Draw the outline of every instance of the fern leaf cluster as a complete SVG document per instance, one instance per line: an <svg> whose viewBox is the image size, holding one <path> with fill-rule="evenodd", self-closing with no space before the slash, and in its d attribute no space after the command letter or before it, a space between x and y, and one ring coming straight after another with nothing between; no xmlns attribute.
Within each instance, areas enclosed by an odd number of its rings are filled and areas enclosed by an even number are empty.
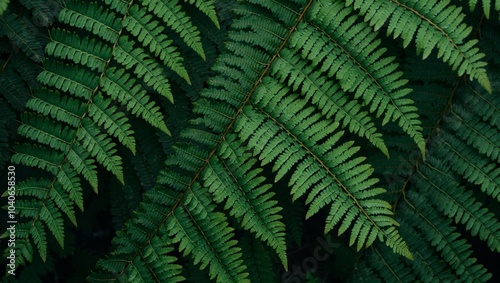
<svg viewBox="0 0 500 283"><path fill-rule="evenodd" d="M68 29L56 29L51 32L51 40L46 49L47 55L52 59L45 62L44 69L38 77L43 87L36 91L28 104L31 113L22 114L22 123L17 132L40 145L28 143L16 146L12 159L15 163L37 167L49 173L48 179L41 179L35 190L43 190L43 194L30 202L37 209L28 215L23 215L33 220L22 224L32 226L40 220L44 225L37 228L47 227L62 247L64 242L62 213L74 220L74 205L83 210L82 181L86 181L97 193L98 187L97 166L105 168L124 184L122 157L118 156L116 139L135 153L135 138L129 122L128 113L134 114L166 133L170 133L165 123L165 118L146 87L151 87L154 91L173 102L173 97L168 84L167 69L152 59L161 54L148 54L144 48L151 48L151 40L134 31L159 28L152 36L155 40L164 42L168 39L161 29L165 26L180 34L186 45L203 55L198 32L196 26L185 24L189 20L188 16L177 13L182 6L170 1L163 6L155 4L153 14L159 17L157 21L143 17L141 5L153 7L149 2L113 7L123 13L115 12L104 2L93 2L67 1L59 16L59 22L69 24ZM162 58L181 66L179 47L170 40L172 58ZM43 259L47 256L45 237L32 239ZM131 21L125 19L133 17L140 18L143 22L131 27ZM26 185L32 187L33 180L17 185L22 190ZM186 70L181 70L180 75L188 79ZM50 197L56 190L60 196L56 198ZM210 12L209 6L204 5L205 11ZM29 247L29 239L20 238L26 242ZM122 111L124 106L129 112Z"/></svg>
<svg viewBox="0 0 500 283"><path fill-rule="evenodd" d="M498 144L496 120L492 119L498 112L498 98L495 91L492 96L477 84L465 84L455 81L458 86L456 93L451 93L448 109L444 111L442 119L428 143L430 158L419 162L404 182L399 184L405 192L400 198L401 203L396 211L397 219L401 224L401 233L414 257L413 261L400 261L395 257L384 252L385 247L375 247L367 256L368 265L360 268L365 272L375 272L383 282L422 280L426 282L441 281L465 282L470 281L487 282L493 278L484 265L478 262L477 255L468 240L470 236L477 237L486 244L492 253L498 253L500 234L500 225L496 209L498 203L497 168L497 158L495 154ZM405 274L404 278L395 278L390 270L395 270L400 274ZM493 202L488 205L481 199L486 196ZM497 71L491 70L492 77L496 81ZM352 279L357 278L362 274L355 274ZM438 92L439 88L431 90Z"/></svg>
<svg viewBox="0 0 500 283"><path fill-rule="evenodd" d="M477 40L465 41L473 29L462 21L466 17L461 12L461 7L450 5L450 1L437 2L432 1L356 1L346 1L346 5L353 5L354 9L359 9L360 13L365 16L366 21L378 29L387 22L387 33L395 38L402 37L405 47L414 39L418 51L425 60L436 47L438 51L437 57L447 63L461 75L465 73L469 75L471 79L477 79L486 90L491 93L491 86L484 67L486 64L481 60L484 56L476 46Z"/></svg>

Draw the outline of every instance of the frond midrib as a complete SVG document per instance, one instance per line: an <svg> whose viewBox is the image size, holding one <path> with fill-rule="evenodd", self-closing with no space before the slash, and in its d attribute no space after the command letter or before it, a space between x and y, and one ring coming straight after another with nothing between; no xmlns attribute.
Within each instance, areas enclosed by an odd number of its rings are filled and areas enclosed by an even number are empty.
<svg viewBox="0 0 500 283"><path fill-rule="evenodd" d="M344 191L353 201L363 214L372 224L378 231L385 234L383 230L375 223L368 213L364 210L362 205L359 202L357 198L352 195L352 194L337 177L319 157L306 146L303 142L299 140L299 138L290 131L281 123L269 114L258 107L254 107L269 119L271 120L282 129L299 144L302 148L306 150L308 154L310 154L315 161L319 163L322 168L333 178Z"/></svg>
<svg viewBox="0 0 500 283"><path fill-rule="evenodd" d="M450 96L448 97L448 101L445 108L440 114L441 114L436 121L436 122L432 127L432 129L429 134L425 139L425 147L427 147L431 142L432 137L436 135L448 110L452 108L454 96L455 96L460 85L462 81L467 75L463 75L461 80L457 80L457 81L452 91ZM410 189L406 186L410 183L411 178L418 172L419 166L420 164L425 163L425 158L420 151L418 156L415 160L411 166L412 167L411 172L403 183L403 187L399 191L398 196L395 202L394 209L395 210L397 209L397 205L396 205L401 197L406 198L406 191Z"/></svg>
<svg viewBox="0 0 500 283"><path fill-rule="evenodd" d="M231 121L222 134L212 150L204 161L200 168L193 177L185 190L180 193L178 198L168 213L163 218L157 226L148 236L146 243L151 241L158 233L160 229L174 213L175 209L179 206L186 195L192 188L192 187L198 180L201 176L204 170L209 163L211 159L216 153L219 147L225 139L225 138L229 133L240 114L243 113L243 109L250 101L253 94L261 83L266 74L270 71L271 66L285 46L298 25L302 20L312 4L314 0L308 0L308 2L304 7L302 11L298 16L297 20L289 30L288 34L283 40L281 44L277 49L260 75L247 95L246 98L233 116ZM123 271L127 269L127 265L133 261L141 252L145 245L137 248L136 252L130 259L124 267Z"/></svg>

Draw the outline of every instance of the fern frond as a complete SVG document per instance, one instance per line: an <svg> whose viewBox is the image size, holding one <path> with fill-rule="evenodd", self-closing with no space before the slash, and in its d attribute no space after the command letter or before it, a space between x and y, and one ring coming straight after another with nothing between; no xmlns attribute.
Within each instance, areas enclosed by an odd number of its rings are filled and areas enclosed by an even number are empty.
<svg viewBox="0 0 500 283"><path fill-rule="evenodd" d="M33 16L36 21L43 26L47 26L51 24L53 20L57 15L60 9L60 5L56 1L52 0L20 0L21 4L22 4L27 8L32 11Z"/></svg>
<svg viewBox="0 0 500 283"><path fill-rule="evenodd" d="M122 162L120 156L116 155L117 150L115 148L116 144L111 141L106 135L101 133L92 120L88 119L82 119L82 126L77 133L77 137L82 146L87 149L90 154L101 164L118 178L119 181L123 183Z"/></svg>
<svg viewBox="0 0 500 283"><path fill-rule="evenodd" d="M67 1L66 7L61 10L58 17L60 22L78 28L85 30L111 43L115 43L118 39L120 30L121 30L120 18L111 12L105 11L103 6L99 6L96 2L92 2L86 3L82 1Z"/></svg>
<svg viewBox="0 0 500 283"><path fill-rule="evenodd" d="M21 264L53 261L52 251L65 260L76 240L69 236L72 224L84 230L98 209L111 202L111 218L104 229L87 238L116 231L110 255L99 260L89 282L180 282L188 280L224 282L277 281L277 265L309 282L344 280L352 270L352 281L399 282L484 282L492 277L474 256L469 237L478 237L494 252L500 252L500 223L498 219L500 143L500 101L497 95L498 40L494 39L499 19L486 20L481 12L467 14L449 0L216 0L148 0L126 1L102 0L68 0L60 12L58 27L47 34L46 59L36 85L28 83L38 72L29 59L45 41L21 21L34 17L48 24L57 10L46 10L55 0L18 0L22 13L7 11L0 29L0 48L0 86L7 102L0 110L16 120L11 108L20 111L19 143L13 150L12 162L34 177L17 183L16 216L16 257ZM4 117L0 121L0 153L12 136ZM297 274L297 265L308 266L310 251L315 256L315 271ZM336 241L313 246L317 231ZM83 204L89 187L100 194L96 201ZM333 279L321 267L346 268ZM489 18L494 1L482 0L483 10ZM401 37L403 47L396 47L390 37ZM479 52L478 45L488 45L488 57ZM485 59L494 65L487 75ZM330 245L345 241L340 250ZM478 1L469 0L472 10ZM319 247L328 251L319 256ZM385 28L388 38L379 32Z"/></svg>
<svg viewBox="0 0 500 283"><path fill-rule="evenodd" d="M210 0L206 1L202 0L184 0L185 2L189 2L190 4L194 4L198 9L210 18L210 19L215 25L218 29L220 29L220 25L219 21L217 17L217 14L214 7L215 0Z"/></svg>
<svg viewBox="0 0 500 283"><path fill-rule="evenodd" d="M398 224L391 218L390 205L383 201L376 201L371 198L383 192L383 189L370 189L377 181L373 179L368 179L372 170L368 166L360 165L363 159L359 158L345 162L357 152L357 148L352 148L352 143L348 143L338 146L334 144L342 137L342 132L334 133L339 124L326 121L317 122L319 115L312 115L312 108L302 109L305 103L290 95L285 99L279 96L272 97L268 92L262 91L255 94L255 101L259 107L255 110L250 107L245 107L243 119L237 121L235 129L240 133L241 138L247 142L264 163L275 160L287 148L300 148L301 154L287 160L287 168L291 168L297 163L289 182L294 200L310 191L306 201L310 206L305 218L310 217L327 205L331 205L331 209L327 219L325 234L337 224L341 224L339 234L344 233L352 224L351 244L357 243L358 250L365 246L370 246L378 236L383 239L387 238L387 244L406 256L411 257L403 241L395 230L382 228ZM281 115L276 112L286 108L287 112ZM329 137L325 142L319 143L324 137ZM263 81L263 85L267 86L267 81ZM274 167L275 171L281 169Z"/></svg>
<svg viewBox="0 0 500 283"><path fill-rule="evenodd" d="M491 94L492 88L485 69L486 63L481 60L484 56L476 46L478 40L465 40L471 34L472 28L463 22L465 15L461 12L461 8L450 4L450 0L443 1L393 0L389 1L373 0L347 0L345 5L352 6L365 16L365 21L370 23L377 30L387 23L387 34L396 38L401 36L405 48L414 39L418 51L424 59L428 57L434 49L437 49L437 56L450 65L459 75L468 74L471 80L476 79Z"/></svg>
<svg viewBox="0 0 500 283"><path fill-rule="evenodd" d="M473 236L479 235L480 239L486 242L491 250L500 250L500 224L492 213L473 197L471 191L467 190L458 183L451 175L448 168L441 161L431 158L425 165L419 168L418 175L411 179L420 190L427 194L430 201L433 205L457 223L462 223L466 229L470 231Z"/></svg>
<svg viewBox="0 0 500 283"><path fill-rule="evenodd" d="M452 169L458 173L463 175L471 183L479 185L482 191L495 198L500 202L500 168L499 168L487 158L478 155L464 143L450 133L443 130L442 139L439 141L442 146L440 150L436 152L437 155L450 163Z"/></svg>
<svg viewBox="0 0 500 283"><path fill-rule="evenodd" d="M80 123L80 121L85 111L84 107L77 100L70 97L62 96L57 92L53 92L49 90L44 90L40 89L34 93L34 97L27 102L26 107L31 110L39 112L42 115L50 117L58 121L66 123L71 126L76 128Z"/></svg>
<svg viewBox="0 0 500 283"><path fill-rule="evenodd" d="M164 27L156 21L152 21L153 16L146 13L146 11L136 6L132 6L130 11L131 15L125 19L123 23L126 29L139 39L143 46L149 49L152 53L163 61L162 62L190 84L190 78L183 64L183 60L177 48L173 43L173 41L166 36L164 32Z"/></svg>
<svg viewBox="0 0 500 283"><path fill-rule="evenodd" d="M363 98L364 104L369 105L369 111L373 113L378 117L384 113L383 126L390 121L398 121L399 126L413 139L423 154L425 151L422 130L413 101L405 97L412 90L401 88L406 84L406 80L401 79L402 73L395 71L397 67L393 58L383 56L385 49L379 47L381 41L375 40L377 34L366 24L357 22L358 16L353 14L353 10L340 1L329 2L320 0L310 11L310 25L303 24L299 26L300 30L291 39L291 46L314 64L321 66L319 72L324 72L330 77L338 78L342 90L349 92L354 92L354 98ZM387 149L382 148L383 152L388 155ZM355 38L365 38L361 40Z"/></svg>
<svg viewBox="0 0 500 283"><path fill-rule="evenodd" d="M213 158L206 169L204 178L205 180L204 184L213 195L216 202L226 201L225 209L240 221L243 228L256 234L257 238L260 238L276 251L282 262L283 266L288 267L286 253L285 233L285 228L280 215L281 208L271 199L274 193L269 192L270 184L262 184L265 178L257 177L262 170L251 169L256 162L256 160L250 158L250 154L245 154L240 142L236 141L235 137L228 136L225 143L220 146L219 153L219 158Z"/></svg>
<svg viewBox="0 0 500 283"><path fill-rule="evenodd" d="M181 266L175 263L178 259L170 254L174 249L168 246L163 242L167 242L163 239L153 239L151 245L145 249L143 255L144 261L148 268L148 269L153 270L156 275L159 276L161 282L181 282L186 279L180 275L181 271ZM139 280L138 280L138 282L144 282Z"/></svg>
<svg viewBox="0 0 500 283"><path fill-rule="evenodd" d="M417 230L409 224L401 228L401 233L405 239L413 244L411 251L414 256L414 259L411 263L413 271L417 278L421 279L424 282L442 282L447 281L451 282L460 280L460 278L450 270L449 266L434 252L430 243L421 239L424 237Z"/></svg>
<svg viewBox="0 0 500 283"><path fill-rule="evenodd" d="M37 167L45 171L49 172L53 174L57 174L58 168L57 164L59 164L62 159L62 155L61 154L46 147L39 146L28 144L22 144L15 147L16 153L12 156L11 160L18 164L23 164L27 166Z"/></svg>
<svg viewBox="0 0 500 283"><path fill-rule="evenodd" d="M135 84L135 80L122 70L109 69L107 73L107 77L103 77L101 82L103 90L114 99L126 105L128 111L137 116L142 118L153 126L157 127L169 135L170 133L166 126L163 116L159 110L160 108L155 105L154 101L150 101L150 98L146 91L142 89L137 85Z"/></svg>
<svg viewBox="0 0 500 283"><path fill-rule="evenodd" d="M321 76L321 72L313 71L312 64L308 65L298 56L292 54L291 50L286 49L282 51L283 56L277 59L272 70L282 83L286 78L288 81L288 85L292 86L293 92L298 90L322 111L323 115L328 119L332 118L336 121L341 122L344 128L348 128L351 132L367 138L370 142L388 156L389 152L380 134L377 130L371 118L366 111L361 111L361 106L357 101L349 100L343 92L339 85Z"/></svg>
<svg viewBox="0 0 500 283"><path fill-rule="evenodd" d="M269 282L278 282L279 280L276 273L275 268L273 267L271 254L264 244L252 237L243 237L239 242L242 249L243 259L244 262L248 268L250 282L264 283Z"/></svg>
<svg viewBox="0 0 500 283"><path fill-rule="evenodd" d="M179 35L187 45L197 53L205 60L206 58L197 27L191 24L190 17L183 11L177 0L170 1L166 0L144 0L143 5L148 7L148 10L163 20L163 22ZM206 2L208 6L211 3ZM202 5L201 7L206 7L206 5Z"/></svg>
<svg viewBox="0 0 500 283"><path fill-rule="evenodd" d="M37 77L40 71L42 71L42 67L35 63L28 57L22 53L18 53L19 56L16 56L10 61L12 65L13 69L15 69L23 80L23 81L27 83L30 90L29 92L30 94L35 90L39 88L40 86L39 82L37 81ZM25 98L21 99L18 94L18 101L19 99L22 107L16 107L16 109L24 109L25 104L28 99ZM45 43L45 40L41 40L42 43Z"/></svg>
<svg viewBox="0 0 500 283"><path fill-rule="evenodd" d="M64 227L62 218L60 213L58 209L51 203L47 202L40 207L40 218L46 225L49 230L50 230L61 247L64 247Z"/></svg>
<svg viewBox="0 0 500 283"><path fill-rule="evenodd" d="M487 19L490 19L491 9L493 5L495 11L500 11L500 1L498 0L482 0L481 3L481 5L483 9L483 11ZM472 11L475 10L476 7L479 1L477 0L468 0L470 10Z"/></svg>
<svg viewBox="0 0 500 283"><path fill-rule="evenodd" d="M50 190L50 196L55 205L64 213L76 228L77 224L76 217L74 212L73 207L74 202L78 203L78 200L75 201L74 197L70 194L71 195L67 196L63 189L58 186L57 186L52 190ZM45 187L46 188L50 188L50 184ZM81 195L80 198L81 199Z"/></svg>
<svg viewBox="0 0 500 283"><path fill-rule="evenodd" d="M182 270L180 265L176 264L175 265L176 257L171 254L174 249L169 246L170 242L166 239L158 239L154 238L151 242L144 250L141 255L141 259L137 258L126 272L119 275L119 279L128 282L167 282L172 283L185 281L185 278L180 274ZM117 279L116 274L122 270L124 264L117 258L115 259L101 260L100 263L109 273L105 274L92 274L87 278L90 280L99 282L104 281L114 281ZM154 277L148 274L148 270L154 271Z"/></svg>
<svg viewBox="0 0 500 283"><path fill-rule="evenodd" d="M39 254L42 256L42 260L46 261L47 249L47 243L45 231L43 227L42 226L41 222L37 222L34 226L33 225L29 231L29 232L32 236L34 244L37 246Z"/></svg>
<svg viewBox="0 0 500 283"><path fill-rule="evenodd" d="M91 39L87 37L81 38L75 33L71 33L65 30L55 29L50 34L51 40L47 45L45 50L48 55L57 57L57 58L70 60L77 64L80 64L88 67L92 70L96 70L102 72L106 66L108 58L111 56L112 49L108 46L103 44L94 38Z"/></svg>
<svg viewBox="0 0 500 283"><path fill-rule="evenodd" d="M5 13L0 16L0 21L2 28L0 31L0 36L5 35L32 60L39 63L42 62L44 56L43 47L43 41L41 41L36 37L37 29L26 17L18 16L13 13Z"/></svg>
<svg viewBox="0 0 500 283"><path fill-rule="evenodd" d="M50 119L46 119L42 117L37 116L28 114L23 114L23 123L18 129L18 133L23 136L32 138L42 144L45 144L56 150L64 151L68 150L69 146L70 146L74 129L68 129L68 127L61 127L61 124L54 123Z"/></svg>
<svg viewBox="0 0 500 283"><path fill-rule="evenodd" d="M478 90L477 87L469 86L466 93L471 93L471 95L463 95L460 97L462 101L462 106L467 110L472 112L475 116L480 117L484 121L488 123L492 126L500 130L500 119L496 118L500 113L500 97L497 95L490 95L481 90Z"/></svg>
<svg viewBox="0 0 500 283"><path fill-rule="evenodd" d="M98 85L99 81L91 72L85 69L78 69L73 66L69 65L57 64L50 61L44 66L46 69L39 74L38 79L40 82L48 86L53 87L63 92L68 92L76 97L88 100L92 97L94 90Z"/></svg>
<svg viewBox="0 0 500 283"><path fill-rule="evenodd" d="M116 106L110 106L111 102L103 98L102 95L98 94L93 99L93 103L89 105L88 112L93 121L95 121L98 126L103 126L108 133L117 138L119 142L131 150L135 156L136 150L136 143L133 130L132 130L125 113L118 111Z"/></svg>
<svg viewBox="0 0 500 283"><path fill-rule="evenodd" d="M22 77L13 65L15 64L13 60L12 64L8 64L5 68L1 73L0 82L0 86L2 90L3 97L8 104L13 108L18 111L24 110L25 105L29 98L31 94L30 89L26 85L26 81L24 81ZM34 64L32 60L26 59L30 63L30 68L34 68Z"/></svg>
<svg viewBox="0 0 500 283"><path fill-rule="evenodd" d="M444 219L437 214L426 205L427 200L423 198L415 193L410 192L409 196L411 199L406 201L409 209L402 210L403 214L420 228L425 239L432 244L441 255L445 261L453 267L462 281L471 281L486 282L491 276L481 264L474 264L477 260L471 257L471 253L470 246L465 239L460 239L460 234L454 232L455 228L450 225L450 220Z"/></svg>
<svg viewBox="0 0 500 283"><path fill-rule="evenodd" d="M75 202L75 204L79 206L80 210L84 211L83 210L83 196L81 190L80 180L77 175L67 163L64 163L60 169L56 177L59 183L68 194L70 199Z"/></svg>
<svg viewBox="0 0 500 283"><path fill-rule="evenodd" d="M211 279L216 278L218 282L250 282L247 278L248 273L244 272L246 268L242 263L240 248L235 247L236 241L231 240L233 233L231 228L229 227L223 214L219 213L213 211L214 206L210 205L208 195L202 194L201 188L194 187L193 192L187 195L184 199L183 207L179 207L173 211L173 215L169 219L167 224L168 232L174 243L178 243L180 251L185 255L192 254L195 264L201 263L200 270L210 265L209 271Z"/></svg>
<svg viewBox="0 0 500 283"><path fill-rule="evenodd" d="M486 123L482 122L479 118L474 116L460 105L455 105L451 111L449 116L445 117L447 124L451 129L460 134L459 137L469 145L476 149L480 153L485 155L495 162L495 161L500 163L500 135L497 129Z"/></svg>
<svg viewBox="0 0 500 283"><path fill-rule="evenodd" d="M170 90L170 86L168 83L168 79L163 75L163 71L160 65L153 60L140 48L134 48L132 43L125 37L121 37L114 54L118 62L124 65L125 69L133 69L135 74L140 78L149 86L153 87L153 89L173 102L173 97Z"/></svg>
<svg viewBox="0 0 500 283"><path fill-rule="evenodd" d="M366 256L369 258L367 259L368 265L378 272L382 278L382 282L413 282L417 279L407 264L398 257L391 256L391 255L387 247L381 246L378 248L373 250L373 252Z"/></svg>

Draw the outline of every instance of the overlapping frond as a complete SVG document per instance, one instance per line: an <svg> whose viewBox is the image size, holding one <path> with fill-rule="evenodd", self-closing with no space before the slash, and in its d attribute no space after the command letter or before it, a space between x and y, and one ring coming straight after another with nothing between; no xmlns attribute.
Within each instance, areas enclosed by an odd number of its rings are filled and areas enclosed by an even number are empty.
<svg viewBox="0 0 500 283"><path fill-rule="evenodd" d="M465 16L459 7L450 4L450 0L443 1L423 0L393 0L389 1L377 0L347 0L346 5L352 6L365 16L365 21L370 23L377 30L386 25L388 34L395 38L402 37L405 48L414 40L418 51L424 59L437 49L437 56L450 65L460 75L467 74L471 79L477 79L486 90L491 93L492 88L485 69L486 63L482 60L484 56L476 46L478 41L466 39L472 33L472 27L464 23Z"/></svg>
<svg viewBox="0 0 500 283"><path fill-rule="evenodd" d="M156 93L173 102L173 95L170 88L171 70L189 83L189 76L184 66L183 55L175 38L175 33L184 40L184 44L204 56L199 33L180 3L163 0L163 6L153 1L140 1L136 3L113 3L111 7L101 1L67 1L59 14L59 21L67 26L50 31L50 41L45 50L49 57L38 79L44 87L36 90L33 97L27 104L30 113L23 114L18 133L35 143L18 146L12 160L16 163L39 168L49 173L46 178L35 181L45 194L37 200L41 203L33 206L39 211L27 217L37 229L35 244L40 252L47 253L46 238L40 229L48 228L62 246L64 234L62 212L76 225L73 208L76 204L83 211L82 189L86 181L97 193L98 187L97 168L102 167L112 173L120 182L124 182L122 157L118 155L118 146L123 145L136 154L136 143L128 112L170 135L163 113L158 105L160 98L152 95ZM19 21L9 13L4 21L10 29L2 29L13 41L26 42L21 47L30 56L43 57L43 50L30 43L29 29L19 25ZM28 1L27 7L42 18L53 1ZM197 5L210 17L214 17L212 4ZM30 246L30 237L22 238L18 240ZM165 32L165 28L172 29L174 37ZM50 13L58 12L51 8Z"/></svg>
<svg viewBox="0 0 500 283"><path fill-rule="evenodd" d="M205 189L210 192L215 202L225 204L222 210L240 221L241 228L249 231L273 249L286 267L284 226L281 220L280 209L272 199L271 186L263 183L262 169L256 169L269 163L276 172L276 181L289 174L292 197L297 200L304 195L309 206L308 218L322 209L330 209L325 230L330 231L339 223L341 233L351 229L351 244L357 244L358 249L371 245L378 237L398 253L412 257L395 228L397 224L392 217L391 207L387 202L374 198L385 190L371 187L378 181L370 176L373 171L368 164L363 164L364 158L355 156L358 150L351 142L337 143L344 136L337 123L324 119L321 113L315 113L316 107L305 107L309 100L293 93L287 85L273 76L274 65L281 58L289 59L285 49L298 47L297 41L291 45L289 40L300 30L307 28L301 25L313 3L309 2L283 9L285 2L279 2L242 5L237 11L242 17L232 25L236 29L229 33L228 52L222 55L214 68L219 75L210 81L211 86L197 103L195 109L201 116L196 122L198 128L182 133L185 142L175 147L175 154L167 159L167 170L159 176L160 186L149 192L138 214L140 221L131 223L120 238L126 239L135 237L143 243L166 232L186 255L192 253L195 263L201 262L201 268L210 266L209 275L219 281L246 278L244 265L236 266L236 251L217 253L215 246L205 252L203 245L212 238L209 230L203 240L198 240L199 249L194 244L200 229L206 229L205 216L207 207L187 206L186 202ZM236 242L228 229L219 241L229 249ZM165 206L170 207L166 213L158 216L148 213L153 207ZM144 245L136 245L126 258L133 262ZM261 161L259 166L248 152L249 148ZM218 257L234 254L231 261ZM138 229L142 231L157 231L152 234L145 233L137 234ZM214 213L216 219L225 215ZM211 225L219 225L224 218ZM316 95L332 96L318 92ZM312 94L311 100L319 100Z"/></svg>
<svg viewBox="0 0 500 283"><path fill-rule="evenodd" d="M20 117L18 132L21 142L15 146L12 162L39 174L17 184L16 208L20 219L16 232L19 263L26 264L38 253L43 261L50 261L51 242L67 246L68 220L76 227L88 186L96 192L110 188L111 223L117 231L111 253L100 260L88 280L94 282L182 282L190 279L221 282L268 282L280 279L272 272L280 263L285 271L295 268L289 248L311 240L309 232L304 232L303 219L324 219L310 225L331 237L336 233L354 255L352 261L358 261L351 280L368 278L385 282L488 281L492 276L475 258L466 234L484 241L493 252L500 252L500 223L496 213L482 198L500 200L500 118L500 106L495 85L497 78L486 73L486 64L474 38L482 31L473 31L460 6L451 5L451 1L415 0L263 0L229 1L175 0L95 1L68 0L59 14L60 26L50 31L43 70L38 77L41 87L22 90L32 98L25 104L14 92L35 74L24 61L43 59L42 42L32 35L19 14L6 12L0 34L21 48L24 57L0 59L7 101L14 108L27 109ZM58 9L47 10L55 1L20 1L45 27ZM423 68L404 74L414 64L411 50L425 59L440 59L447 72L428 72ZM378 31L383 27L392 38L402 37L402 48L397 48ZM380 178L385 171L397 169L398 180ZM493 1L482 0L483 11L489 19ZM0 128L0 147L8 137L3 123ZM460 79L466 76L480 84L482 88ZM480 3L471 0L467 2L472 10ZM319 274L308 273L307 278L319 278ZM103 173L115 178L98 179ZM411 161L398 163L409 154ZM443 75L429 83L435 73ZM328 256L336 257L327 246ZM219 19L220 12L229 14Z"/></svg>
<svg viewBox="0 0 500 283"><path fill-rule="evenodd" d="M37 23L43 26L47 26L51 24L56 17L59 11L59 4L54 0L19 0L25 7L32 11L33 16Z"/></svg>
<svg viewBox="0 0 500 283"><path fill-rule="evenodd" d="M37 29L27 17L19 16L13 13L5 13L0 16L0 22L2 26L0 30L0 36L6 36L15 46L19 48L32 60L38 63L42 62L43 58L44 58L43 43L37 36Z"/></svg>
<svg viewBox="0 0 500 283"><path fill-rule="evenodd" d="M366 23L360 23L357 15L341 1L320 1L310 10L310 25L302 24L303 29L299 30L291 40L291 46L295 48L295 52L300 53L302 57L310 60L314 66L318 66L320 72L337 79L342 90L354 93L354 99L362 99L364 104L369 106L369 111L377 117L383 115L382 126L391 121L397 121L399 125L416 143L423 153L425 152L424 141L421 131L420 122L413 101L405 97L411 90L403 87L407 82L401 78L402 72L397 71L397 65L392 58L383 56L386 49L380 47L380 40L376 39L377 35ZM388 156L387 150L378 138L377 142L373 142Z"/></svg>
<svg viewBox="0 0 500 283"><path fill-rule="evenodd" d="M493 253L498 253L500 246L500 223L498 219L498 150L499 144L497 118L500 113L497 89L490 95L480 84L454 80L455 90L449 94L442 93L440 88L428 87L429 94L438 93L450 100L441 106L440 117L434 121L436 128L429 131L431 136L428 142L428 157L425 161L420 158L410 160L412 170L404 171L405 177L403 182L395 182L403 187L395 189L404 191L399 196L395 219L401 223L401 233L414 257L414 261L407 261L383 252L385 247L377 246L370 252L365 266L359 266L366 271L373 270L386 282L416 281L431 282L455 281L466 282L489 282L493 276L477 259L470 241L472 235L485 243ZM490 74L495 82L498 77L498 72L492 69ZM438 78L420 77L427 84ZM419 105L425 105L425 101L419 101ZM424 109L434 109L428 106Z"/></svg>

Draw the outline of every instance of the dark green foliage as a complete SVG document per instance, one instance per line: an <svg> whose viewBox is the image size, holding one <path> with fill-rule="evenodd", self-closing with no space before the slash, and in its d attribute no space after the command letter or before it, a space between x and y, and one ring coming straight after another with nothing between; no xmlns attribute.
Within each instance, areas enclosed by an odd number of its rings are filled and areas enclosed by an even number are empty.
<svg viewBox="0 0 500 283"><path fill-rule="evenodd" d="M0 1L0 36L9 41L0 44L1 59L0 138L1 166L15 164L19 175L16 188L16 259L21 276L6 276L4 280L84 280L92 282L329 282L336 280L359 282L487 282L494 275L479 250L484 244L490 257L500 254L500 178L499 19L500 1L374 0L252 0L238 1L168 0L18 1L6 5ZM56 268L80 260L93 271Z"/></svg>

